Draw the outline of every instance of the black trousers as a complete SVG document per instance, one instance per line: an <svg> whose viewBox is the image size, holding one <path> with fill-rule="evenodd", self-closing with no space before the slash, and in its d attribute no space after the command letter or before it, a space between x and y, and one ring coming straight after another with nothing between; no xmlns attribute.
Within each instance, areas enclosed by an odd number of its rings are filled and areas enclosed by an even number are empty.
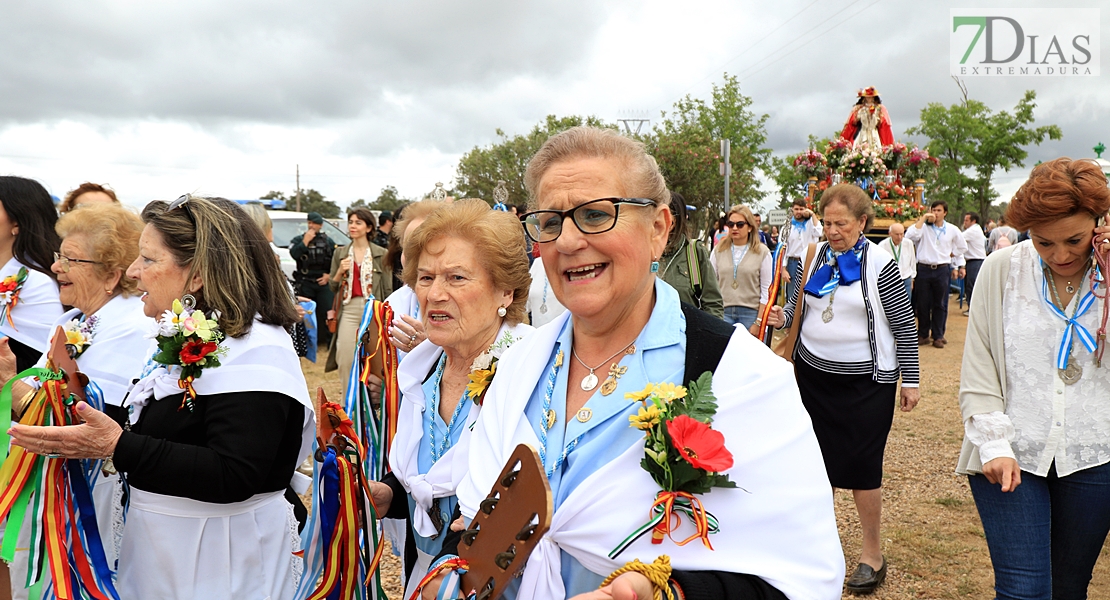
<svg viewBox="0 0 1110 600"><path fill-rule="evenodd" d="M968 259L966 262L965 289L965 294L967 305L970 306L972 295L979 272L984 261L983 259Z"/></svg>
<svg viewBox="0 0 1110 600"><path fill-rule="evenodd" d="M949 265L945 264L937 265L935 269L924 263L918 263L914 292L914 308L918 323L918 338L927 338L931 336L934 340L944 338L945 333L948 308L950 269Z"/></svg>

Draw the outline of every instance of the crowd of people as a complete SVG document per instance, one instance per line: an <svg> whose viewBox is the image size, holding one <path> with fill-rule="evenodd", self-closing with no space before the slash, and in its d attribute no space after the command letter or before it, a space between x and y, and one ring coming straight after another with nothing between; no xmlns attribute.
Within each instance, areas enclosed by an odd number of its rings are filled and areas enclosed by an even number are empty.
<svg viewBox="0 0 1110 600"><path fill-rule="evenodd" d="M40 183L0 176L0 318L0 382L13 392L11 442L33 455L87 466L100 548L121 598L295 597L303 567L298 532L308 518L299 467L313 450L316 418L298 356L299 298L319 307L319 339L345 397L355 385L378 407L385 381L356 369L365 316L377 299L393 308L386 341L397 349L400 408L385 477L366 484L402 558L405 597L436 598L465 534L517 444L534 447L551 491L551 525L505 598L828 599L873 592L887 576L881 533L883 457L895 410L912 411L920 399L919 347L945 348L951 281L960 279L970 310L959 401L966 436L957 471L966 475L984 526L1000 598L1082 598L1110 526L1110 411L1104 409L1110 373L1103 363L1110 197L1105 176L1090 162L1059 159L1037 166L996 225L969 211L957 228L941 200L916 222L895 225L874 241L872 197L852 183L825 189L818 207L798 199L781 231L742 204L727 209L705 244L689 231L687 201L669 187L643 144L610 130L577 127L550 137L526 167L527 207L428 199L377 215L362 207L346 214L350 243L337 247L314 212L289 247L297 268L291 281L281 272L266 211L226 200L188 195L130 210L107 187L83 183L56 208ZM81 424L58 428L29 418L41 403L43 375L56 329L88 382L75 410ZM36 553L34 511L5 533L19 536L0 596L53 597L50 587L28 585L44 559ZM852 491L863 535L853 572L846 567L831 496L835 487ZM666 513L655 535L629 535L667 498L687 508ZM774 351L764 341L768 328L781 331Z"/></svg>

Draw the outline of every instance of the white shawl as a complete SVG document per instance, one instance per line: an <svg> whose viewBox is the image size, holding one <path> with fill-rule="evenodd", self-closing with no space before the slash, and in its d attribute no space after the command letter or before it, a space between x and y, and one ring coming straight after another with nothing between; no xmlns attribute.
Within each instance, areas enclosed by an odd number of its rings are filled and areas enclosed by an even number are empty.
<svg viewBox="0 0 1110 600"><path fill-rule="evenodd" d="M469 444L472 426L478 417L482 407L472 403L459 439L425 474L420 474L418 468L419 445L426 442L423 424L423 414L427 406L422 384L429 372L438 361L443 352L442 348L428 341L417 346L398 369L398 384L402 394L397 430L389 457L391 468L402 485L413 497L418 509L414 511L414 528L421 536L429 537L438 533L427 512L434 499L453 496L458 485L466 473ZM508 332L515 338L522 338L535 329L525 323L514 326L503 324L495 339L500 340Z"/></svg>
<svg viewBox="0 0 1110 600"><path fill-rule="evenodd" d="M315 419L313 405L308 394L307 384L289 334L281 326L264 324L256 320L249 333L239 338L226 338L220 343L228 349L219 367L204 370L192 385L198 395L243 392L276 392L294 399L306 407L298 463L310 452L315 436ZM123 406L131 411L131 423L137 422L144 406L150 402L183 393L177 382L180 376L180 366L160 366L134 384L124 399Z"/></svg>
<svg viewBox="0 0 1110 600"><path fill-rule="evenodd" d="M44 273L28 267L28 276L20 291L17 304L11 315L15 328L8 324L7 319L0 320L0 334L7 336L40 352L46 352L52 331L49 325L57 320L64 311L59 299L59 293L57 283ZM17 274L23 264L13 257L0 270L0 280L8 276Z"/></svg>
<svg viewBox="0 0 1110 600"><path fill-rule="evenodd" d="M118 294L95 313L97 323L92 336L92 342L77 359L78 367L101 391L106 404L120 406L131 382L131 378L139 375L149 353L150 341L147 336L154 321L145 316L141 299L137 296L127 297ZM75 308L65 313L50 326L52 335L58 326L62 326L81 315L81 311ZM45 353L35 366L44 367L47 357Z"/></svg>
<svg viewBox="0 0 1110 600"><path fill-rule="evenodd" d="M714 552L696 541L681 547L669 540L654 546L646 534L614 561L607 554L649 517L650 506L660 488L639 464L644 452L640 441L579 484L555 512L551 528L530 557L521 582L518 598L562 599L566 594L561 576L561 549L594 573L607 575L634 557L649 563L662 554L669 555L675 570L717 570L758 575L794 600L840 598L845 568L827 475L809 417L802 404L791 367L752 336L734 334L715 374L713 389L720 407L713 425L724 434L735 463L727 473L743 489L716 489L700 497L705 507L720 520L721 533L711 536ZM494 379L470 441L468 472L456 490L462 514L472 519L517 443L539 444L524 409L545 369L567 313L520 342L502 357L499 368L514 375ZM685 518L675 537L680 540L692 533L693 527Z"/></svg>

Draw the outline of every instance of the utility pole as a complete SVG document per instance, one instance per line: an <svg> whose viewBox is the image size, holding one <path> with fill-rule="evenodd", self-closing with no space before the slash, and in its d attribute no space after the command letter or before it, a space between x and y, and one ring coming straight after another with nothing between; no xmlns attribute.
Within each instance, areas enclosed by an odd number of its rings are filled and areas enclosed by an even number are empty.
<svg viewBox="0 0 1110 600"><path fill-rule="evenodd" d="M299 181L299 163L296 166L296 211L301 213L301 191Z"/></svg>
<svg viewBox="0 0 1110 600"><path fill-rule="evenodd" d="M720 165L720 173L724 179L724 205L723 212L727 213L730 206L730 177L731 173L730 154L731 142L728 138L720 141L720 154L723 162Z"/></svg>

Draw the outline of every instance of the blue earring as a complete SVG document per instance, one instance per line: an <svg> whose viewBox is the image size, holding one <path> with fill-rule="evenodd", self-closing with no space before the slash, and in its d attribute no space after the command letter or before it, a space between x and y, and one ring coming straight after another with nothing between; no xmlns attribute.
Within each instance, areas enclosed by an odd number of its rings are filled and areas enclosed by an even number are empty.
<svg viewBox="0 0 1110 600"><path fill-rule="evenodd" d="M651 265L650 266L650 272L653 273L658 273L659 269L659 262L657 261L652 261Z"/></svg>

